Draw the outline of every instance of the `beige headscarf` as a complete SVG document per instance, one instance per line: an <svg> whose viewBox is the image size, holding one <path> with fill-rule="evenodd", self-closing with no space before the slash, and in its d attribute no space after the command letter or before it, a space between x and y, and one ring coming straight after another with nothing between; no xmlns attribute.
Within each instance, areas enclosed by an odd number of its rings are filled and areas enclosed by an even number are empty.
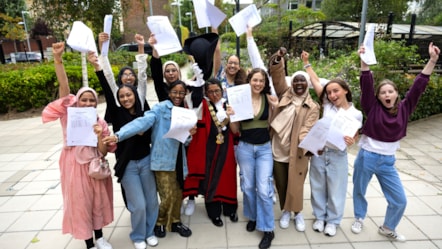
<svg viewBox="0 0 442 249"><path fill-rule="evenodd" d="M166 61L163 65L162 71L163 73L163 81L166 82L167 82L165 78L164 79L164 74L166 67L167 66L171 64L175 66L178 72L178 79L181 80L181 73L179 65L176 62L172 61Z"/></svg>

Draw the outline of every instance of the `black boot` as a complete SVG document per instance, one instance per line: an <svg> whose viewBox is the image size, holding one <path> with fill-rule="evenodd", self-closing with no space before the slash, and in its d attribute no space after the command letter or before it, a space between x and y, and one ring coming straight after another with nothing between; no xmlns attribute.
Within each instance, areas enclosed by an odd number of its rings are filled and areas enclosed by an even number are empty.
<svg viewBox="0 0 442 249"><path fill-rule="evenodd" d="M272 240L274 239L274 232L272 231L270 232L264 232L263 238L259 244L259 248L262 249L266 249L270 248Z"/></svg>

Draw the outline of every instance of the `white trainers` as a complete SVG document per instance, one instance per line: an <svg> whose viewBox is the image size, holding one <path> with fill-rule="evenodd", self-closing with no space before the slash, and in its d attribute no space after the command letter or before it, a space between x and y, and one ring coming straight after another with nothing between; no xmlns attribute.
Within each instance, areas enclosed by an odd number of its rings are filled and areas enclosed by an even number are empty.
<svg viewBox="0 0 442 249"><path fill-rule="evenodd" d="M146 249L147 245L146 246L146 242L142 241L140 242L134 242L134 245L135 249Z"/></svg>
<svg viewBox="0 0 442 249"><path fill-rule="evenodd" d="M184 211L185 215L190 216L194 213L195 207L195 200L188 200L187 204Z"/></svg>
<svg viewBox="0 0 442 249"><path fill-rule="evenodd" d="M301 213L298 213L295 217L294 222L295 220L295 226L296 230L300 232L304 232L305 230L305 222L303 217Z"/></svg>
<svg viewBox="0 0 442 249"><path fill-rule="evenodd" d="M283 211L283 212L280 219L279 223L281 228L283 229L287 229L289 226L291 216L291 212L287 211Z"/></svg>
<svg viewBox="0 0 442 249"><path fill-rule="evenodd" d="M378 233L385 236L390 239L401 242L405 242L406 240L405 236L399 234L394 231L388 230L390 229L385 228L382 226L380 226L378 230Z"/></svg>
<svg viewBox="0 0 442 249"><path fill-rule="evenodd" d="M324 230L324 221L322 220L316 220L313 224L312 228L313 228L314 231L319 232L323 232Z"/></svg>
<svg viewBox="0 0 442 249"><path fill-rule="evenodd" d="M326 235L332 237L336 235L336 225L331 223L329 223L325 226L324 233Z"/></svg>
<svg viewBox="0 0 442 249"><path fill-rule="evenodd" d="M356 234L358 234L362 231L363 225L363 219L361 218L356 218L354 222L351 227L351 231Z"/></svg>
<svg viewBox="0 0 442 249"><path fill-rule="evenodd" d="M96 240L96 245L97 249L112 249L112 247L110 243L103 237L100 238Z"/></svg>
<svg viewBox="0 0 442 249"><path fill-rule="evenodd" d="M153 247L157 246L159 242L157 237L154 235L153 235L147 238L147 244L152 247Z"/></svg>

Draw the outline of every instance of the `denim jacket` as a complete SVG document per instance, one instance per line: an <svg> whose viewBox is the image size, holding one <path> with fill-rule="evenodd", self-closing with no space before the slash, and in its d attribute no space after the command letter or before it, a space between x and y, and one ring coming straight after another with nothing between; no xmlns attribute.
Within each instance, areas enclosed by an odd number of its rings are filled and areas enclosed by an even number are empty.
<svg viewBox="0 0 442 249"><path fill-rule="evenodd" d="M146 111L142 117L137 118L123 126L117 133L120 142L138 133L147 131L148 129L152 127L152 137L151 157L151 170L156 171L174 171L175 169L178 151L178 146L182 146L183 174L185 178L188 172L186 155L184 145L175 139L167 138L163 138L164 134L168 132L171 124L171 112L173 105L170 100L165 100L155 105L150 111Z"/></svg>

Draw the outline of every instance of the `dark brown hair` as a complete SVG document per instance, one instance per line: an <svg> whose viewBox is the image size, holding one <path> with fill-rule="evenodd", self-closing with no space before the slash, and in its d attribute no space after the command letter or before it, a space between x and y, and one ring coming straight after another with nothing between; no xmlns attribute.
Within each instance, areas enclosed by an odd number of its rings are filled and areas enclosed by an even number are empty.
<svg viewBox="0 0 442 249"><path fill-rule="evenodd" d="M254 74L259 73L261 73L264 77L265 81L265 85L262 91L260 92L266 94L270 94L270 83L269 78L267 74L263 69L259 68L255 68L251 70L247 77L247 82L251 83L250 82L250 81Z"/></svg>
<svg viewBox="0 0 442 249"><path fill-rule="evenodd" d="M348 102L352 102L352 94L348 84L343 80L339 78L336 78L331 80L325 84L319 100L321 105L323 104L323 100L325 96L330 101L328 98L327 91L326 90L329 84L334 83L336 83L340 85L343 89L347 91L346 98Z"/></svg>

